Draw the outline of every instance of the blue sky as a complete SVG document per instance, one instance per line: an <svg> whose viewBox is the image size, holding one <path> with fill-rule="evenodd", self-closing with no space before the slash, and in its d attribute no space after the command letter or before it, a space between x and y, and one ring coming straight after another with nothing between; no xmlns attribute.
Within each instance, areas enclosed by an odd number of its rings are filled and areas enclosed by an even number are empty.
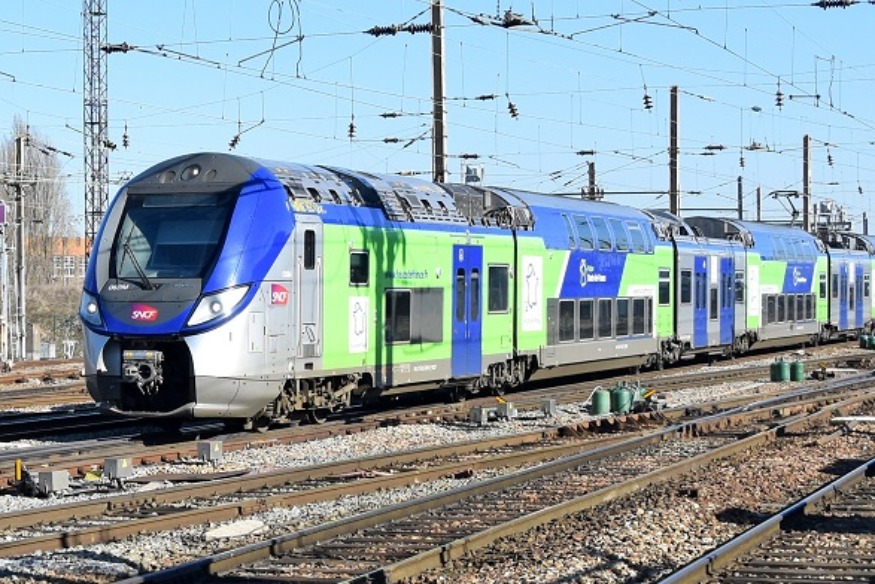
<svg viewBox="0 0 875 584"><path fill-rule="evenodd" d="M736 206L737 178L742 175L746 218L753 218L756 191L802 190L802 136L811 135L813 201L842 204L857 229L875 191L875 64L870 54L875 6L868 4L824 10L803 2L772 0L538 0L527 2L444 0L449 180L460 180L464 154L477 154L487 183L550 192L576 192L587 183L586 161L595 161L598 182L612 201L639 207L666 207L668 182L669 87L680 87L680 174L684 209L711 209L723 215ZM112 195L122 180L165 158L192 151L229 151L233 137L240 137L233 151L242 155L383 172L416 172L431 176L431 42L428 34L367 35L371 27L428 23L428 0L190 0L108 1L108 42L136 46L136 50L108 55L109 136L119 147L109 155ZM20 116L50 144L75 155L61 160L72 207L81 214L84 200L82 118L83 65L81 0L7 0L0 15L0 131L8 139L14 116ZM765 198L764 218L785 219L788 213L778 200ZM499 25L508 9L538 24L506 28ZM645 86L654 108L643 109ZM775 106L780 81L784 107ZM610 194L646 190L654 195Z"/></svg>

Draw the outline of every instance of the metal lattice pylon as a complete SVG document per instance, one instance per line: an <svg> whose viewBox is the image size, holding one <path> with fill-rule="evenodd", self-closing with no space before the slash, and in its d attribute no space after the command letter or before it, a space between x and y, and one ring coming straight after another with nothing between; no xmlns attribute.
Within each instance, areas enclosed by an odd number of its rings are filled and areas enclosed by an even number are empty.
<svg viewBox="0 0 875 584"><path fill-rule="evenodd" d="M84 58L83 124L85 172L85 244L89 254L97 234L108 200L108 160L107 145L108 141L107 66L105 47L107 38L107 0L83 0Z"/></svg>

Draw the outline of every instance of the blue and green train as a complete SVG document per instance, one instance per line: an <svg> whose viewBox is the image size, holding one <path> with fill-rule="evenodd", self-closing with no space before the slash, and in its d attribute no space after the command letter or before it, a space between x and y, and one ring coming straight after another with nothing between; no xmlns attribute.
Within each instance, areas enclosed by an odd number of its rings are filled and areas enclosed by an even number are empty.
<svg viewBox="0 0 875 584"><path fill-rule="evenodd" d="M85 374L90 393L104 408L127 415L166 418L222 418L254 426L305 415L317 420L354 402L411 391L446 391L458 397L480 392L500 393L538 376L671 364L691 355L732 355L759 346L796 344L856 334L872 320L872 245L827 244L795 228L704 217L686 219L609 203L505 189L431 183L413 178L254 159L227 154L199 153L164 161L127 182L110 204L91 253L80 310L85 329Z"/></svg>

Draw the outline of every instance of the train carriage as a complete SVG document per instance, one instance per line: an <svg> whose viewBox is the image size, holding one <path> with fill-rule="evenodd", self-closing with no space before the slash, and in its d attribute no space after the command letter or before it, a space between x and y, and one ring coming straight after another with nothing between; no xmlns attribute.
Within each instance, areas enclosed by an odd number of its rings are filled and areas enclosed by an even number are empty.
<svg viewBox="0 0 875 584"><path fill-rule="evenodd" d="M737 294L744 294L737 286L737 274L745 269L746 259L742 246L738 241L709 237L696 227L672 215L664 213L654 213L661 223L674 248L674 260L673 277L676 282L675 334L680 355L700 354L717 355L729 355L738 349L743 311L737 310Z"/></svg>
<svg viewBox="0 0 875 584"><path fill-rule="evenodd" d="M872 255L870 249L865 243L865 239L844 233L834 233L825 237L826 250L828 258L827 285L829 301L829 308L824 330L829 336L846 338L855 336L861 332L871 318L872 295L871 288L872 266Z"/></svg>
<svg viewBox="0 0 875 584"><path fill-rule="evenodd" d="M501 190L516 197L527 205L537 219L532 232L518 238L517 284L518 304L518 352L536 356L539 370L562 366L564 372L582 372L614 367L636 367L653 363L658 355L658 344L655 327L658 266L656 244L648 216L637 210L608 203Z"/></svg>
<svg viewBox="0 0 875 584"><path fill-rule="evenodd" d="M822 336L821 323L827 319L825 299L818 302L819 283L825 281L827 258L818 240L812 235L793 227L722 218L692 217L689 222L711 236L743 242L747 265L745 279L736 278L738 289L747 283L745 332L749 346L765 347L818 341Z"/></svg>

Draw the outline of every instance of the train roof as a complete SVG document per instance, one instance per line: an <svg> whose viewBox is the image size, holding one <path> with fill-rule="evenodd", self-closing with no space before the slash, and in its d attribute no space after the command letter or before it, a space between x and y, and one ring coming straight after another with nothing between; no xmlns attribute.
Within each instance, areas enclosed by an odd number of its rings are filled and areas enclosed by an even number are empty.
<svg viewBox="0 0 875 584"><path fill-rule="evenodd" d="M224 153L203 152L178 156L153 166L130 181L129 188L168 188L192 190L245 183L252 180L262 168L283 185L290 197L305 204L369 207L382 210L388 220L415 223L435 223L532 230L540 212L553 211L650 221L651 217L638 209L613 203L559 195L544 194L502 187L484 187L450 183L434 183L414 177L382 173L371 173L330 166L311 165Z"/></svg>
<svg viewBox="0 0 875 584"><path fill-rule="evenodd" d="M759 246L769 241L772 237L776 237L797 240L817 241L816 237L798 227L727 218L696 216L685 219L689 224L698 229L707 236L711 237L729 239L738 239L742 241L749 247L755 245Z"/></svg>

